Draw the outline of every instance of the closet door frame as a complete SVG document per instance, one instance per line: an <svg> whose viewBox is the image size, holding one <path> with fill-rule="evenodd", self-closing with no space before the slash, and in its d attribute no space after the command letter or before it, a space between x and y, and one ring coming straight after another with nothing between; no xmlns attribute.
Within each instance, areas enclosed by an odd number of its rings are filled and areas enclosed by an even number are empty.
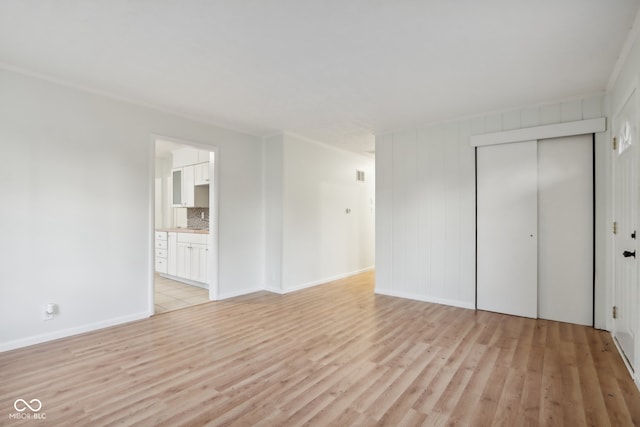
<svg viewBox="0 0 640 427"><path fill-rule="evenodd" d="M476 254L476 265L475 308L478 309L478 175L477 148L482 146L503 144L562 137L597 133L606 131L606 118L593 119L543 126L471 136L470 141L471 146L475 148L476 163L475 167L476 195L476 234L475 238ZM594 254L593 265L595 271L595 226L596 222L595 211L595 186L594 184L593 207L594 205L593 218L594 223L593 250ZM593 274L592 327L595 323L595 274ZM594 179L595 181L595 151L594 153L593 161L594 163ZM595 150L595 136L592 140L593 145L592 150Z"/></svg>

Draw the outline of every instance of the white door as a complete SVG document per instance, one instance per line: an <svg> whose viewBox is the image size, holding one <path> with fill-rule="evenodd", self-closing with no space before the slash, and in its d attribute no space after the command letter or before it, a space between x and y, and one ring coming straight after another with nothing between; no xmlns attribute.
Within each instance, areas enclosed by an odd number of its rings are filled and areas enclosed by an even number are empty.
<svg viewBox="0 0 640 427"><path fill-rule="evenodd" d="M587 325L593 325L593 148L593 135L579 135L568 137L542 140L538 141L538 318Z"/></svg>
<svg viewBox="0 0 640 427"><path fill-rule="evenodd" d="M614 172L614 216L617 226L617 231L614 237L614 302L616 313L613 325L614 335L629 363L633 366L635 353L636 327L638 323L638 301L637 262L636 253L637 249L638 215L638 192L640 188L638 181L637 167L636 112L636 96L634 91L619 114L614 117L613 133L618 142L613 162Z"/></svg>
<svg viewBox="0 0 640 427"><path fill-rule="evenodd" d="M477 147L477 308L484 310L535 318L537 315L537 141Z"/></svg>

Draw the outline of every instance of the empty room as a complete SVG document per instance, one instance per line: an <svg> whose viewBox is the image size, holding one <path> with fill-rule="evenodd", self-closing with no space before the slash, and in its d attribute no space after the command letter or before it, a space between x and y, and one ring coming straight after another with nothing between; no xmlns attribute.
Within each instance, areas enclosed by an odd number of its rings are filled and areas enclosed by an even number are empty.
<svg viewBox="0 0 640 427"><path fill-rule="evenodd" d="M640 226L640 95L640 0L446 1L160 1L0 0L0 246L0 425L335 426L639 426L640 418L640 266L637 255Z"/></svg>

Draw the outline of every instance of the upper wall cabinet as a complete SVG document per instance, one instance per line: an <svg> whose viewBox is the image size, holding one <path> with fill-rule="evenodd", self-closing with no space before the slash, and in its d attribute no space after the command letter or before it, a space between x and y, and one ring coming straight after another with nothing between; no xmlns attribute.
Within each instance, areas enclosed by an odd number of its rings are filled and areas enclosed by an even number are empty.
<svg viewBox="0 0 640 427"><path fill-rule="evenodd" d="M193 148L189 147L185 147L173 151L172 154L173 164L173 168L175 169L183 167L200 163L209 162L210 156L209 151L204 150L200 150Z"/></svg>
<svg viewBox="0 0 640 427"><path fill-rule="evenodd" d="M187 167L175 169L172 172L172 180L173 190L172 203L174 207L194 207L194 194L193 190L194 184L194 166L187 166Z"/></svg>
<svg viewBox="0 0 640 427"><path fill-rule="evenodd" d="M208 187L195 187L195 166L192 165L181 168L173 169L172 174L173 191L172 200L173 207L209 207Z"/></svg>
<svg viewBox="0 0 640 427"><path fill-rule="evenodd" d="M208 185L210 180L209 179L209 163L208 162L204 163L199 163L194 166L195 184L196 186L203 185Z"/></svg>
<svg viewBox="0 0 640 427"><path fill-rule="evenodd" d="M173 167L172 173L173 189L172 203L173 207L209 207L208 191L209 177L209 167L210 151L199 150L189 147L186 147L172 151Z"/></svg>

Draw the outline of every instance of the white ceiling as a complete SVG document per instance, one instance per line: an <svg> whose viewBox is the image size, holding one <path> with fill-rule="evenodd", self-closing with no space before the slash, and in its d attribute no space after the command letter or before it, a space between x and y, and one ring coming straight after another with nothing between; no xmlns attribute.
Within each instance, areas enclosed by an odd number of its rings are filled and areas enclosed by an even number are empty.
<svg viewBox="0 0 640 427"><path fill-rule="evenodd" d="M345 0L339 1L251 0L0 0L0 62L6 67L16 68L166 109L257 135L268 135L284 130L361 153L373 149L373 134L518 106L531 105L603 92L637 12L640 0Z"/></svg>

